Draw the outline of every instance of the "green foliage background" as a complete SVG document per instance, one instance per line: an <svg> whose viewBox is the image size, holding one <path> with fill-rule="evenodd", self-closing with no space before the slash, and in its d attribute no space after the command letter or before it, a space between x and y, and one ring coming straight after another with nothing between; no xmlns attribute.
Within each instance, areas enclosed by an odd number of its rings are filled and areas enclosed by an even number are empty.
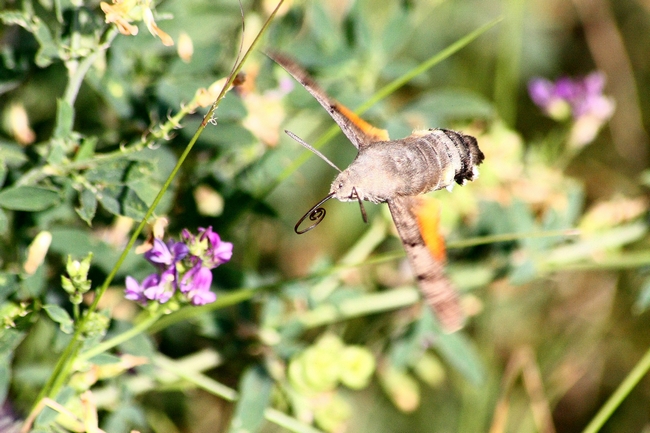
<svg viewBox="0 0 650 433"><path fill-rule="evenodd" d="M647 362L650 293L647 206L648 166L650 6L642 0L529 0L287 1L243 66L247 90L231 90L222 101L154 212L169 219L168 234L210 226L234 246L233 260L213 272L217 303L150 315L122 297L125 275L141 279L153 271L141 256L130 250L100 302L96 316L80 321L93 298L73 306L61 283L68 255L78 261L93 253L89 276L95 291L112 271L128 241L196 131L208 109L188 110L197 90L229 75L243 46L247 48L275 6L272 2L168 0L155 5L156 24L178 43L182 32L192 38L194 55L188 63L140 23L138 36L121 35L105 21L98 2L1 1L0 112L0 314L6 326L0 335L0 396L5 401L0 426L28 417L79 323L86 323L75 370L51 397L75 412L83 390L92 389L101 426L106 432L242 431L503 432L598 431L598 411L636 365L641 381L629 383L615 412L602 414L603 431L625 432L649 429ZM471 185L433 194L442 204L443 233L448 240L450 277L458 286L471 319L458 334L444 335L420 302L385 206L368 206L370 225L363 225L356 206L330 202L327 220L304 237L293 234L294 222L328 191L334 172L281 133L284 128L315 144L342 168L354 158L355 149L331 131L332 120L297 83L287 92L287 75L261 52L267 48L287 53L308 69L329 93L350 108L368 108L363 117L398 138L425 127L450 127L476 135L486 157L479 179ZM533 76L585 75L596 69L608 75L607 94L616 100L616 113L592 144L580 149L566 148L569 125L546 118L530 101L525 86ZM346 345L363 346L372 353L378 367L369 385L360 391L341 386L326 395L346 402L318 413L315 395L302 395L288 376L288 365L325 336L338 335ZM44 230L52 235L45 259L28 272L35 237ZM70 428L48 408L35 423L36 431ZM414 70L421 72L402 86L374 99L379 89ZM117 355L145 356L145 365L119 367ZM116 348L97 345L127 335ZM21 109L28 116L28 127L20 123Z"/></svg>

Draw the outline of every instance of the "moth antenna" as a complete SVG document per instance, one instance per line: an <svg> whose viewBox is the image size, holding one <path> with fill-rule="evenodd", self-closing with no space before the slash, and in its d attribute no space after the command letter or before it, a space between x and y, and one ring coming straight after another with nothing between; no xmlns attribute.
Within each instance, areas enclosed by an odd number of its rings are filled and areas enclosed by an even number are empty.
<svg viewBox="0 0 650 433"><path fill-rule="evenodd" d="M294 227L294 231L298 234L303 234L311 230L321 223L324 218L326 214L326 210L320 206L325 202L334 197L335 192L332 192L319 202L315 205L306 213L299 220ZM302 223L308 216L311 221L315 221L315 223L303 230L299 230L299 227Z"/></svg>
<svg viewBox="0 0 650 433"><path fill-rule="evenodd" d="M341 171L339 168L320 152L312 146L290 131L286 130L285 129L285 133L294 140L310 151L318 156L327 163L335 169L340 173Z"/></svg>
<svg viewBox="0 0 650 433"><path fill-rule="evenodd" d="M363 221L367 224L368 222L366 211L362 201L357 193L356 188L353 187L352 190L358 201L360 208L362 216Z"/></svg>

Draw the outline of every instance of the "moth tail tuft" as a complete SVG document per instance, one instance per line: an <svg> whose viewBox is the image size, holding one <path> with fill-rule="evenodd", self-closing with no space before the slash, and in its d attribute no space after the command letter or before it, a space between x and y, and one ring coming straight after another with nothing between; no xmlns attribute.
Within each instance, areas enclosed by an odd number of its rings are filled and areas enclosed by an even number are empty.
<svg viewBox="0 0 650 433"><path fill-rule="evenodd" d="M455 166L455 171L454 181L460 185L464 185L468 181L474 181L478 176L478 167L483 161L485 157L478 145L476 138L472 136L463 134L454 130L440 129L451 141L460 159L460 166Z"/></svg>

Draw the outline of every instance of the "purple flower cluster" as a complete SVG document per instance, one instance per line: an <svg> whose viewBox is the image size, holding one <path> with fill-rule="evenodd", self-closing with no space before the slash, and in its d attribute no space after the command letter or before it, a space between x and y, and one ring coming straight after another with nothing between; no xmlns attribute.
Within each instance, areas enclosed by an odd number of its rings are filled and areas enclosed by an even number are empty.
<svg viewBox="0 0 650 433"><path fill-rule="evenodd" d="M532 100L538 106L549 116L558 119L566 118L570 113L575 119L592 113L601 117L609 117L612 111L611 100L603 95L605 76L599 72L594 72L584 77L575 79L568 77L561 77L555 83L543 78L534 78L529 82L528 89Z"/></svg>
<svg viewBox="0 0 650 433"><path fill-rule="evenodd" d="M545 114L556 120L565 120L572 116L574 123L571 133L570 142L577 145L584 145L592 140L602 125L612 116L615 106L614 101L603 94L605 82L605 76L599 72L594 72L580 78L562 77L553 82L543 78L534 78L529 82L528 87L529 94L534 103L543 110Z"/></svg>
<svg viewBox="0 0 650 433"><path fill-rule="evenodd" d="M230 260L233 247L232 243L222 241L217 233L212 231L212 227L200 228L196 236L185 229L182 233L180 242L169 241L166 245L161 239L154 239L154 246L143 255L150 262L158 268L158 272L150 275L143 280L142 285L130 276L126 277L125 297L145 305L150 301L165 303L178 293L181 300L185 300L194 305L203 305L215 301L216 294L210 291L212 279L211 269Z"/></svg>

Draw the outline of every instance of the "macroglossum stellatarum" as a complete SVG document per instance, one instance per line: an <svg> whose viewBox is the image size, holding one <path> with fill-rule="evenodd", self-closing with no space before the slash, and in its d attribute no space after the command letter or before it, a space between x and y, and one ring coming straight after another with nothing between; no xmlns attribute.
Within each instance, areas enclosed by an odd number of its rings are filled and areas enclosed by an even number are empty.
<svg viewBox="0 0 650 433"><path fill-rule="evenodd" d="M286 131L291 137L318 155L340 172L332 184L329 195L307 212L296 224L295 232L301 234L314 228L325 216L325 210L319 206L332 197L342 201L359 201L365 222L366 216L361 201L365 200L375 203L387 203L423 296L437 317L445 331L452 332L462 327L465 317L459 303L459 298L451 282L444 274L444 256L439 255L425 243L418 211L422 204L418 195L443 188L451 188L455 182L461 185L478 177L478 166L484 158L475 138L452 130L436 129L415 132L403 139L389 140L387 131L373 127L326 94L302 68L281 53L266 54L293 76L326 110L359 152L347 169L341 171L319 152L292 133ZM316 223L304 230L299 230L300 225L307 217Z"/></svg>

